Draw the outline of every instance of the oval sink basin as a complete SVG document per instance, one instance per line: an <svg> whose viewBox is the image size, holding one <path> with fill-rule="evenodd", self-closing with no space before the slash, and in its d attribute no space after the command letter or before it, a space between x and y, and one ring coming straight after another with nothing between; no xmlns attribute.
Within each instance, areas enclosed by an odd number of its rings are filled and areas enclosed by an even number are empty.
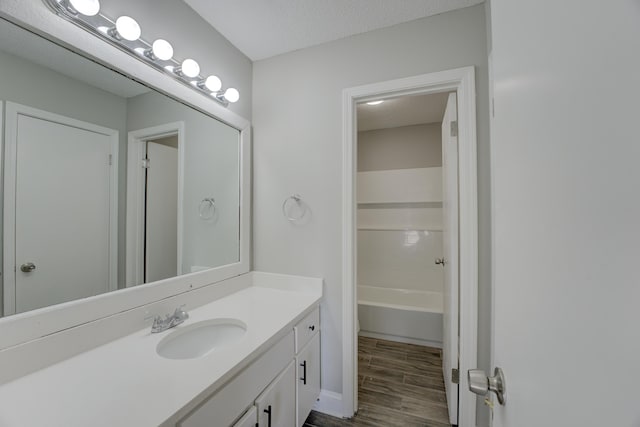
<svg viewBox="0 0 640 427"><path fill-rule="evenodd" d="M161 340L158 344L156 350L160 356L170 359L189 359L198 358L204 356L214 349L226 346L240 340L246 332L246 324L238 319L219 318L199 322L176 330Z"/></svg>

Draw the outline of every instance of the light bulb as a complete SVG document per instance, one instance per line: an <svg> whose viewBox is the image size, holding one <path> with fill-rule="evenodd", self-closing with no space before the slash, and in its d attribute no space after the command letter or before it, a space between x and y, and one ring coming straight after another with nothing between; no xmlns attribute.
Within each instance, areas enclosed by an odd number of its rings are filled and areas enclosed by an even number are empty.
<svg viewBox="0 0 640 427"><path fill-rule="evenodd" d="M153 42L152 47L152 52L155 57L161 60L170 60L173 55L173 48L171 44L165 40L161 39L158 39Z"/></svg>
<svg viewBox="0 0 640 427"><path fill-rule="evenodd" d="M120 16L116 21L116 30L118 35L122 38L126 40L133 41L137 40L141 34L141 29L138 23L132 18L128 16Z"/></svg>
<svg viewBox="0 0 640 427"><path fill-rule="evenodd" d="M192 78L198 76L200 72L200 68L198 64L195 60L191 59L185 59L177 71L183 74L188 77Z"/></svg>
<svg viewBox="0 0 640 427"><path fill-rule="evenodd" d="M204 81L204 85L208 90L212 92L217 92L221 90L222 84L221 80L216 76L214 75L210 75L212 76L208 76L206 80Z"/></svg>
<svg viewBox="0 0 640 427"><path fill-rule="evenodd" d="M224 97L228 102L233 103L237 102L238 101L240 96L238 90L234 88L229 88L224 92Z"/></svg>
<svg viewBox="0 0 640 427"><path fill-rule="evenodd" d="M100 8L100 4L99 0L68 0L72 8L79 13L86 16L95 16L99 12Z"/></svg>

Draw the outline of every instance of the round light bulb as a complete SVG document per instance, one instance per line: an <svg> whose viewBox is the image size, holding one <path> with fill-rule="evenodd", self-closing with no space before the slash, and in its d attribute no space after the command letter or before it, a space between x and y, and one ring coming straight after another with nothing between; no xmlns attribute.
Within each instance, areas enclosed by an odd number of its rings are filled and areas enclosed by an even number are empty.
<svg viewBox="0 0 640 427"><path fill-rule="evenodd" d="M156 39L152 45L152 49L153 55L157 58L161 60L170 60L173 55L173 48L170 43L163 39Z"/></svg>
<svg viewBox="0 0 640 427"><path fill-rule="evenodd" d="M238 101L240 96L238 90L234 88L229 88L224 92L224 97L228 102L233 103L237 102Z"/></svg>
<svg viewBox="0 0 640 427"><path fill-rule="evenodd" d="M72 8L81 14L87 16L95 16L99 12L100 8L100 4L99 0L68 0Z"/></svg>
<svg viewBox="0 0 640 427"><path fill-rule="evenodd" d="M140 37L141 33L141 29L138 23L132 18L128 16L120 16L116 21L116 31L123 39L131 41L135 41Z"/></svg>
<svg viewBox="0 0 640 427"><path fill-rule="evenodd" d="M221 90L222 84L221 80L216 76L212 75L208 77L207 78L204 83L205 87L212 92L217 92Z"/></svg>
<svg viewBox="0 0 640 427"><path fill-rule="evenodd" d="M198 76L200 72L200 67L198 63L194 60L192 59L186 59L182 62L181 67L181 71L185 76L193 78Z"/></svg>

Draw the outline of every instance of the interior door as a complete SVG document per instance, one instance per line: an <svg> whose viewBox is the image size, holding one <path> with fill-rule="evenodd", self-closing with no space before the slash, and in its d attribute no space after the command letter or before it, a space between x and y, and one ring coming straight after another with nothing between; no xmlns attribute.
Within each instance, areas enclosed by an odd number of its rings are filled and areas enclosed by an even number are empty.
<svg viewBox="0 0 640 427"><path fill-rule="evenodd" d="M452 370L459 368L458 345L459 341L458 320L458 295L459 291L458 270L458 149L457 126L457 110L456 93L450 93L442 123L443 196L443 249L444 267L443 344L443 369L449 414L451 424L457 424L458 412L458 384L453 383Z"/></svg>
<svg viewBox="0 0 640 427"><path fill-rule="evenodd" d="M145 245L145 283L176 276L178 268L177 252L178 248L177 236L178 224L177 218L178 206L178 148L147 141L147 152L148 166L146 170Z"/></svg>
<svg viewBox="0 0 640 427"><path fill-rule="evenodd" d="M494 407L494 427L577 426L640 426L639 385L640 374L640 287L639 283L640 233L638 102L640 95L640 2L631 0L609 2L569 0L555 3L553 11L543 2L521 2L499 1L491 3L495 116L492 122L491 159L492 183L491 199L493 248L493 366L503 368L506 382L506 405Z"/></svg>
<svg viewBox="0 0 640 427"><path fill-rule="evenodd" d="M7 114L7 153L5 167L5 273L5 297L14 296L5 301L6 314L16 313L99 294L116 287L115 262L112 250L115 240L113 234L113 188L114 136L91 124L8 103Z"/></svg>

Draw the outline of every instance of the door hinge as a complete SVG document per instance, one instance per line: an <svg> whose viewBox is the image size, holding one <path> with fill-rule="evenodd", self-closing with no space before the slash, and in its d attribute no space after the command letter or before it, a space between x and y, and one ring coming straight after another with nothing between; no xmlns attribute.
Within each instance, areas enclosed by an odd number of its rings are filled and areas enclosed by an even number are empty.
<svg viewBox="0 0 640 427"><path fill-rule="evenodd" d="M149 158L144 158L146 159L142 159L141 165L143 169L144 167L145 169L150 168L150 160Z"/></svg>
<svg viewBox="0 0 640 427"><path fill-rule="evenodd" d="M457 368L453 368L452 371L452 383L457 384L459 384L459 371Z"/></svg>
<svg viewBox="0 0 640 427"><path fill-rule="evenodd" d="M110 167L113 163L113 157L110 153L109 156L108 163Z"/></svg>
<svg viewBox="0 0 640 427"><path fill-rule="evenodd" d="M456 121L451 121L450 124L450 136L453 137L457 137L458 133L458 122Z"/></svg>

